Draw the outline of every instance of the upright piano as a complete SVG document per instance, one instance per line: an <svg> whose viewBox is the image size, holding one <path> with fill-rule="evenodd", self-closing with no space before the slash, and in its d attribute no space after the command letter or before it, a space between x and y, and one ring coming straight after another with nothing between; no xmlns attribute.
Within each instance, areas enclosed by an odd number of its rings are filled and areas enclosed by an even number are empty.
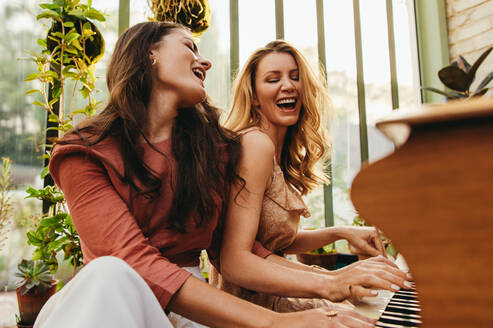
<svg viewBox="0 0 493 328"><path fill-rule="evenodd" d="M393 141L396 146L395 151L388 156L362 168L353 181L351 192L351 198L360 216L383 231L393 242L404 257L414 278L421 308L421 322L418 326L424 328L453 328L458 327L493 328L493 99L481 99L428 106L410 112L396 111L388 118L377 123L377 128Z"/></svg>

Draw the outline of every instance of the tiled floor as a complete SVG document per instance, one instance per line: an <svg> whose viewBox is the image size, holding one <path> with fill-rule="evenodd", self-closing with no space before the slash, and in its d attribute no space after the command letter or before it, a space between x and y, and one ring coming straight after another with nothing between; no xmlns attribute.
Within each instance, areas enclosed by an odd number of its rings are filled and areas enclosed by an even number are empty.
<svg viewBox="0 0 493 328"><path fill-rule="evenodd" d="M15 315L18 311L17 300L15 292L8 292L6 293L0 293L0 328L16 328Z"/></svg>

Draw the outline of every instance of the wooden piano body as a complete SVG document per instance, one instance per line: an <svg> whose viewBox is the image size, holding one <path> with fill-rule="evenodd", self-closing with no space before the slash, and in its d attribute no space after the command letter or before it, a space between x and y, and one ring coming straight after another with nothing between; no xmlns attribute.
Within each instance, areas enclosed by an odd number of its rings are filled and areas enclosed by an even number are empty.
<svg viewBox="0 0 493 328"><path fill-rule="evenodd" d="M405 258L416 283L421 305L422 328L460 327L493 328L493 98L426 107L417 111L407 113L395 112L391 118L377 123L377 127L397 144L394 153L363 168L352 182L351 196L355 207L363 218L383 231L393 242Z"/></svg>

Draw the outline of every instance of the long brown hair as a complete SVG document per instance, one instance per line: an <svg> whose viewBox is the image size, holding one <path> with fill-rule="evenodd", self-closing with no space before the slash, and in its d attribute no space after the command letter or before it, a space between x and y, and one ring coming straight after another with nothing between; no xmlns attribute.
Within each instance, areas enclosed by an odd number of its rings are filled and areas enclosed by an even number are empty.
<svg viewBox="0 0 493 328"><path fill-rule="evenodd" d="M255 92L255 78L259 62L267 55L273 53L286 53L292 56L298 66L300 74L302 106L299 121L295 125L288 127L281 155L281 166L287 181L303 195L312 191L319 183L329 183L329 178L326 172L325 167L329 160L332 143L328 131L328 127L333 109L331 101L328 95L322 68L318 74L313 71L305 58L294 46L282 40L277 40L268 43L265 47L257 49L250 57L234 81L232 106L224 125L234 131L239 131L252 126L260 126L261 114L253 104Z"/></svg>
<svg viewBox="0 0 493 328"><path fill-rule="evenodd" d="M107 84L109 92L109 101L101 113L83 122L72 132L78 134L89 148L109 136L115 139L122 155L124 166L124 173L122 180L128 183L140 194L152 200L158 197L162 182L154 171L143 161L137 142L143 138L154 150L159 152L149 141L142 130L148 119L147 106L149 102L152 85L151 70L152 63L149 54L150 47L175 29L185 29L181 25L172 23L154 22L139 23L128 29L122 34L117 42L107 70ZM182 232L186 231L185 221L192 215L198 225L206 223L218 212L221 218L225 213L230 185L239 178L235 171L241 152L241 145L233 133L219 126L219 110L210 104L207 99L191 108L184 108L179 110L172 129L172 152L177 164L177 173L170 176L176 176L176 181L172 181L171 185L174 190L174 197L169 218L169 228ZM88 133L96 138L90 142L85 137ZM222 208L217 208L217 196L222 202ZM170 160L162 152L163 160ZM66 144L71 141L61 141Z"/></svg>

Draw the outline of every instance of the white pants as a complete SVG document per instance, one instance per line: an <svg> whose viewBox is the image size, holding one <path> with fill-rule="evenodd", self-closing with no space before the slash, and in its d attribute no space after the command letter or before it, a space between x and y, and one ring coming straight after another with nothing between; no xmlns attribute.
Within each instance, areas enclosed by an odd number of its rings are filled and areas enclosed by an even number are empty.
<svg viewBox="0 0 493 328"><path fill-rule="evenodd" d="M115 257L106 256L98 258L92 261L81 270L62 290L51 297L42 309L35 323L34 328L64 328L68 327L75 328L146 328L150 327L169 328L174 328L152 291L144 280L124 261ZM202 327L178 325L177 327Z"/></svg>

